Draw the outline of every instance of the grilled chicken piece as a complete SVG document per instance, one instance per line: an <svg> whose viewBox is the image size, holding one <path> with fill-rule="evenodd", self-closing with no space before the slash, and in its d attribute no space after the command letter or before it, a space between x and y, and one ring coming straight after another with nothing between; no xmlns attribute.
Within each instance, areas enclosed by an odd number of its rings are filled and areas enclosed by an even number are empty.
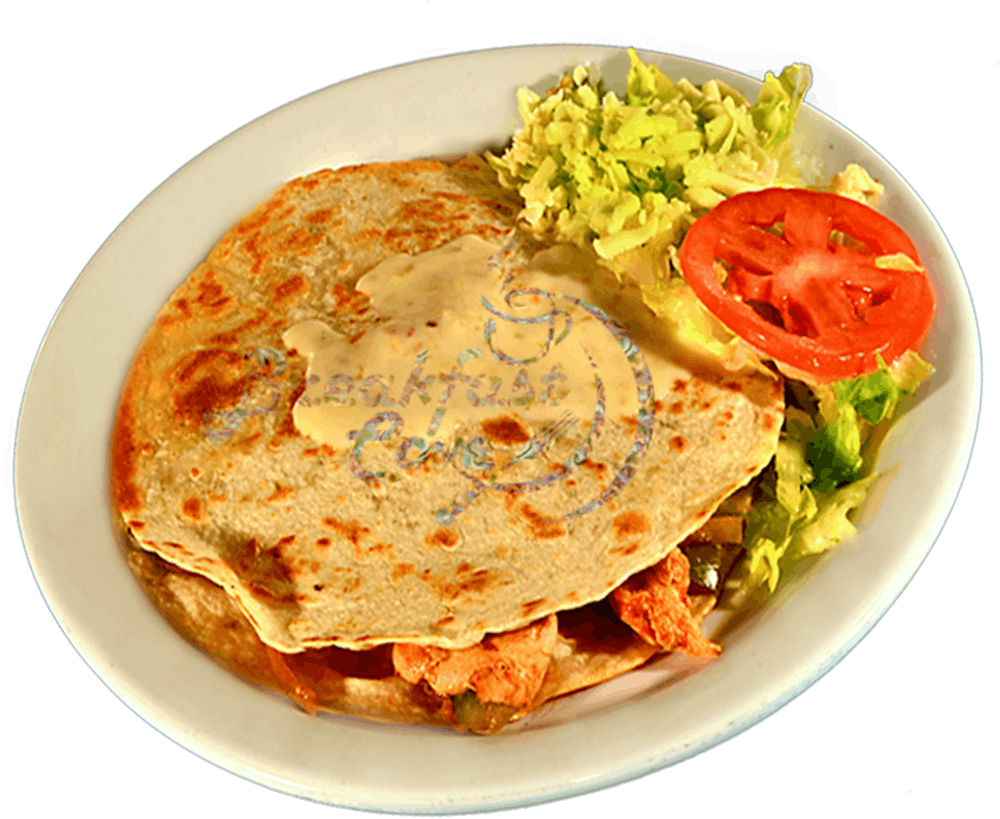
<svg viewBox="0 0 1000 819"><path fill-rule="evenodd" d="M690 582L690 564L681 549L674 549L660 562L628 579L611 594L610 601L620 619L634 629L644 640L665 650L679 650L691 657L704 658L719 656L722 647L703 636L700 627L700 618L696 619L692 611L688 590Z"/></svg>
<svg viewBox="0 0 1000 819"><path fill-rule="evenodd" d="M520 709L528 706L541 686L556 644L557 634L557 617L553 614L516 631L486 636L479 644L463 649L453 649L397 643L393 647L393 662L396 672L411 685L424 679L439 695L454 696L471 690L483 703L498 703Z"/></svg>

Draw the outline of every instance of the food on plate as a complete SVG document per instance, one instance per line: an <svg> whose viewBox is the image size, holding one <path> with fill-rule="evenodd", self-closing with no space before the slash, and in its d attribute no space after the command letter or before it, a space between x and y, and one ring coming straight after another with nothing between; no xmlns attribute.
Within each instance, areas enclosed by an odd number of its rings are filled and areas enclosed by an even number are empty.
<svg viewBox="0 0 1000 819"><path fill-rule="evenodd" d="M536 236L592 249L620 283L639 291L642 300L659 319L658 336L670 348L723 371L781 372L791 399L775 461L757 483L758 500L750 516L731 603L775 589L780 575L803 558L824 552L855 532L849 517L867 496L880 443L898 414L901 399L915 391L934 369L916 353L934 317L936 296L910 237L874 209L884 189L864 168L850 163L827 181L803 179L791 140L796 115L811 81L808 66L790 65L778 77L768 74L754 105L721 82L674 82L629 50L631 65L624 98L604 90L599 71L580 65L544 97L522 88L518 98L525 125L502 156L486 155L505 185L519 191L526 202L518 221ZM791 234L783 221L793 202Z"/></svg>
<svg viewBox="0 0 1000 819"><path fill-rule="evenodd" d="M734 193L797 182L797 174L789 162L793 124L810 82L810 69L802 65L789 66L777 77L768 72L755 105L718 79L696 86L684 78L675 83L654 65L645 65L633 49L624 99L604 90L599 70L579 65L543 97L521 88L517 99L524 125L502 156L486 155L504 183L520 192L525 204L519 219L539 239L590 246L610 269L629 275L648 286L665 273L673 250L694 219Z"/></svg>
<svg viewBox="0 0 1000 819"><path fill-rule="evenodd" d="M482 160L472 157L454 166L422 162L357 166L292 180L238 223L162 309L139 349L123 394L114 436L114 497L123 521L141 548L226 590L267 649L280 681L296 678L293 656L330 647L360 651L396 644L392 658L403 679L428 666L421 678L442 708L451 708L452 689L440 679L441 651L487 653L482 644L546 622L546 664L532 661L536 673L503 704L522 713L544 685L548 660L562 652L566 679L593 681L595 663L616 667L603 650L580 655L571 633L555 632L552 615L600 601L630 576L665 557L674 545L703 526L723 500L761 471L773 454L784 404L780 381L764 374L693 373L655 348L643 307L623 293L594 293L586 278L601 275L593 266L545 257L533 240L513 231L517 205ZM618 635L616 652L640 662L654 651ZM468 678L488 690L487 675L463 662ZM657 400L651 382L669 385Z"/></svg>
<svg viewBox="0 0 1000 819"><path fill-rule="evenodd" d="M140 345L123 390L112 441L112 495L134 573L180 633L244 678L281 692L305 709L495 732L555 698L619 675L666 651L704 663L722 650L701 628L720 596L763 595L795 561L829 548L853 530L848 515L864 500L877 443L900 402L929 372L911 348L878 347L875 367L860 380L806 383L782 375L781 349L749 349L726 319L703 307L681 241L746 190L795 183L787 143L809 77L803 66L769 77L755 106L720 83L674 83L633 54L626 99L616 100L582 67L564 78L544 102L521 93L522 114L549 118L517 136L507 152L447 164L423 160L326 169L288 182L234 225L164 306ZM889 279L922 270L912 243L888 247ZM842 189L868 197L876 183L858 168L839 178Z"/></svg>
<svg viewBox="0 0 1000 819"><path fill-rule="evenodd" d="M819 381L843 380L877 372L879 356L892 363L921 344L931 325L936 302L929 278L909 237L892 221L865 205L828 192L772 188L733 196L696 221L686 235L678 256L686 279L704 305L747 343L784 365ZM848 241L830 240L834 230ZM718 271L719 263L726 265L721 278Z"/></svg>

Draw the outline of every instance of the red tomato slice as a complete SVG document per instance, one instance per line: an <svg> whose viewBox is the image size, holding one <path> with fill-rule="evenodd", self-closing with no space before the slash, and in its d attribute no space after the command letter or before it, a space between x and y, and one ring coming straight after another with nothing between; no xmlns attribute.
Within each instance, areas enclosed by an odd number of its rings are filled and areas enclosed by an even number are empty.
<svg viewBox="0 0 1000 819"><path fill-rule="evenodd" d="M922 342L933 319L936 306L933 288L911 240L898 225L869 207L838 195L805 190L775 188L735 195L693 223L679 251L683 275L701 301L725 325L757 350L820 381L851 378L878 370L878 354L889 364ZM908 257L921 269L897 270L877 266L875 259L900 253ZM834 229L856 240L846 246L830 239ZM729 272L722 283L717 275L716 260L722 261ZM770 229L783 224L781 236Z"/></svg>

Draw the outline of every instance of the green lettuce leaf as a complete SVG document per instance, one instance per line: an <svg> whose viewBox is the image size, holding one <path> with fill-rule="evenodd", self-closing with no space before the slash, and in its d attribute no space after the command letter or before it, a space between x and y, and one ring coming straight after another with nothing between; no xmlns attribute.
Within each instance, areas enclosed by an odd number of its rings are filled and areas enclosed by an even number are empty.
<svg viewBox="0 0 1000 819"><path fill-rule="evenodd" d="M911 394L933 373L934 367L913 350L907 350L889 369L890 374L898 389L904 394Z"/></svg>
<svg viewBox="0 0 1000 819"><path fill-rule="evenodd" d="M792 133L798 111L811 84L811 71L807 65L794 65L787 67L778 78L769 71L765 77L757 102L750 110L754 124L764 137L762 141L765 150L774 151L784 145Z"/></svg>
<svg viewBox="0 0 1000 819"><path fill-rule="evenodd" d="M882 361L878 372L855 379L836 382L831 388L815 388L809 411L789 405L775 456L762 485L766 497L754 505L748 518L743 545L747 555L737 580L742 594L774 593L782 576L792 570L800 560L824 553L857 532L849 516L862 505L878 475L873 474L879 443L895 418L901 398L915 390L934 369L912 350L888 368ZM836 401L833 420L827 424L831 412L830 401Z"/></svg>
<svg viewBox="0 0 1000 819"><path fill-rule="evenodd" d="M816 474L810 488L818 492L830 491L839 486L858 480L866 472L866 457L871 462L875 454L865 445L877 425L887 426L893 418L899 401L915 389L929 375L933 368L911 350L889 369L880 357L877 372L854 379L837 381L833 387L838 410L834 420L822 428L809 444L807 459Z"/></svg>
<svg viewBox="0 0 1000 819"><path fill-rule="evenodd" d="M861 453L861 430L858 420L858 413L851 404L840 405L837 418L833 423L823 428L810 443L807 455L808 460L815 468L812 486L817 491L825 491L833 488L840 484L855 480L860 476L863 464Z"/></svg>
<svg viewBox="0 0 1000 819"><path fill-rule="evenodd" d="M768 594L775 591L782 575L791 571L801 559L823 553L857 532L848 515L862 504L876 476L870 476L828 493L814 493L806 484L812 473L803 456L804 442L783 437L776 460L778 498L755 503L747 522L744 544L747 553L740 581L746 592L753 593L766 587Z"/></svg>
<svg viewBox="0 0 1000 819"><path fill-rule="evenodd" d="M795 529L784 554L786 570L804 557L821 554L856 533L856 529L848 518L848 514L862 504L877 476L873 475L828 493L818 493L814 496L815 510L813 514L803 518Z"/></svg>

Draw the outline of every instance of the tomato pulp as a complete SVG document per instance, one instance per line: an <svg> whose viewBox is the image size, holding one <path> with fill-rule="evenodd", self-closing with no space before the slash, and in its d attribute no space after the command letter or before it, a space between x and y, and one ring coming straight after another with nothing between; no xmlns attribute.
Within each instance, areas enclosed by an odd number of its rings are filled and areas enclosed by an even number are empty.
<svg viewBox="0 0 1000 819"><path fill-rule="evenodd" d="M731 330L761 352L821 382L853 377L877 371L879 355L888 365L923 341L935 314L935 294L910 237L896 224L870 207L841 196L809 190L775 188L739 194L719 204L690 228L679 251L684 277L705 306ZM849 238L837 242L834 230Z"/></svg>

